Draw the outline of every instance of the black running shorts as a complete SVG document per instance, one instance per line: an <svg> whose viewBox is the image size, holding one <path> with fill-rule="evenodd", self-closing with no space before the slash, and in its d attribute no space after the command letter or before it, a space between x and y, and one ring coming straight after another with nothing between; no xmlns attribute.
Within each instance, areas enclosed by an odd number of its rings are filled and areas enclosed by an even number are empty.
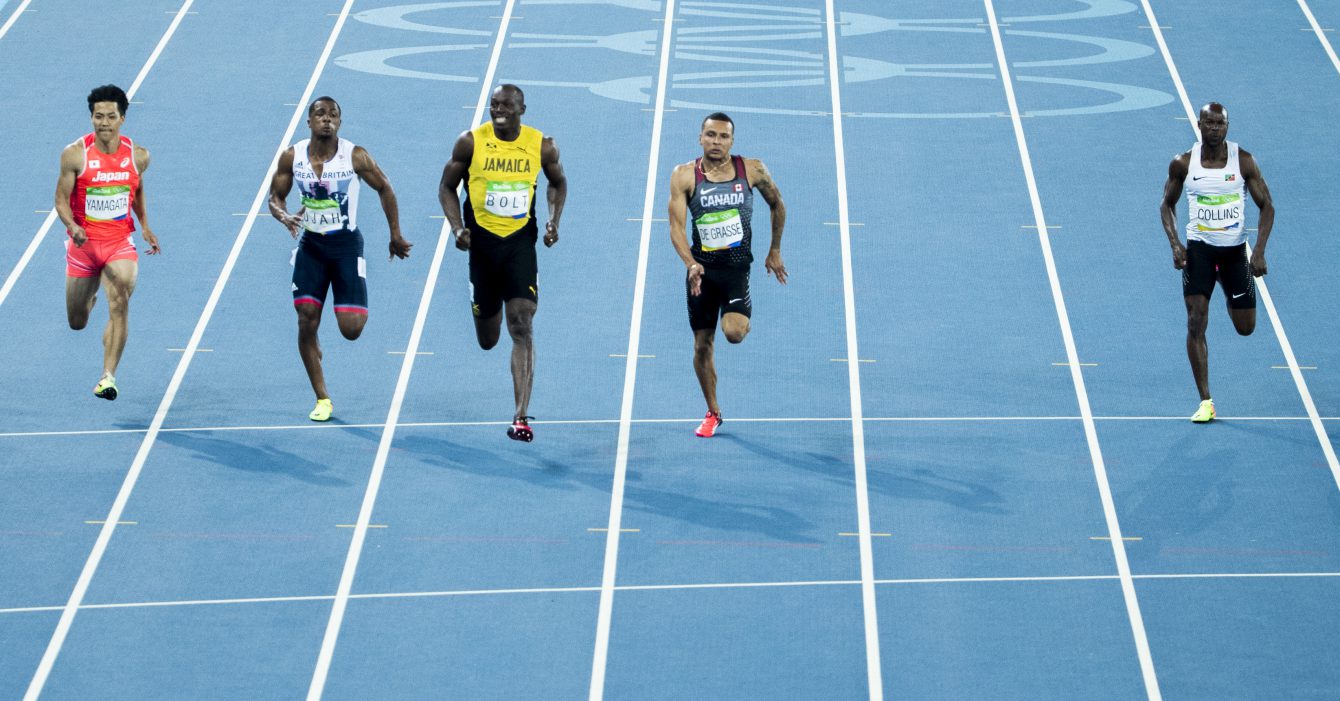
<svg viewBox="0 0 1340 701"><path fill-rule="evenodd" d="M1186 246L1186 265L1182 274L1184 296L1198 295L1211 298L1217 278L1227 296L1228 307L1235 309L1254 309L1256 305L1256 291L1248 254L1245 245L1220 247L1192 239Z"/></svg>
<svg viewBox="0 0 1340 701"><path fill-rule="evenodd" d="M537 228L533 219L527 226L507 237L501 238L484 230L472 227L469 254L472 314L477 318L490 318L498 314L506 300L522 298L538 303L538 269L536 252Z"/></svg>
<svg viewBox="0 0 1340 701"><path fill-rule="evenodd" d="M356 231L327 235L304 232L291 260L293 266L292 291L295 305L312 304L320 307L325 304L328 289L334 292L334 311L367 314L368 306L364 252L364 240L360 232Z"/></svg>
<svg viewBox="0 0 1340 701"><path fill-rule="evenodd" d="M704 267L700 294L696 296L688 293L688 284L686 272L686 294L690 325L693 330L715 330L720 315L727 313L738 313L750 318L752 310L749 283L749 267Z"/></svg>

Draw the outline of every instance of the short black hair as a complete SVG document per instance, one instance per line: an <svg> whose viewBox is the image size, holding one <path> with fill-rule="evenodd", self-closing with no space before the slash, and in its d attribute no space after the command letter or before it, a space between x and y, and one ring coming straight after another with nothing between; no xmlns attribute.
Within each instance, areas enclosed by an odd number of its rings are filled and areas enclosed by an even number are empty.
<svg viewBox="0 0 1340 701"><path fill-rule="evenodd" d="M89 94L87 99L90 115L93 114L95 104L101 102L115 102L121 115L125 115L129 104L129 100L125 92L116 85L108 84L94 88Z"/></svg>
<svg viewBox="0 0 1340 701"><path fill-rule="evenodd" d="M514 84L504 83L497 86L496 90L500 90L505 93L514 93L523 106L525 103L525 98L524 91L518 86Z"/></svg>
<svg viewBox="0 0 1340 701"><path fill-rule="evenodd" d="M1221 103L1212 101L1204 105L1201 109L1198 118L1203 118L1206 113L1222 113L1226 120L1228 117L1228 110Z"/></svg>
<svg viewBox="0 0 1340 701"><path fill-rule="evenodd" d="M333 104L338 112L342 115L342 109L338 102L333 97L327 96L321 96L311 102L307 111L309 117L311 116L316 104L323 101Z"/></svg>
<svg viewBox="0 0 1340 701"><path fill-rule="evenodd" d="M730 124L733 132L734 128L734 124L732 119L729 116L722 112L714 112L705 117L699 129L704 128L707 121L723 121Z"/></svg>

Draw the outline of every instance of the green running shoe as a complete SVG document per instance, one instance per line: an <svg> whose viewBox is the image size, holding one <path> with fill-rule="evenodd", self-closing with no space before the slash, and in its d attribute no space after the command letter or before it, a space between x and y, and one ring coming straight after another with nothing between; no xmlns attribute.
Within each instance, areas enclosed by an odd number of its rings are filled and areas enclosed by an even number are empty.
<svg viewBox="0 0 1340 701"><path fill-rule="evenodd" d="M1208 423L1216 417L1214 404L1211 398L1201 402L1198 409L1191 417L1191 422L1202 423Z"/></svg>
<svg viewBox="0 0 1340 701"><path fill-rule="evenodd" d="M111 400L115 400L119 394L113 376L105 374L93 388L93 393L95 397Z"/></svg>
<svg viewBox="0 0 1340 701"><path fill-rule="evenodd" d="M333 405L332 400L327 398L317 400L314 408L308 417L313 421L322 422L328 421L331 418L333 410Z"/></svg>

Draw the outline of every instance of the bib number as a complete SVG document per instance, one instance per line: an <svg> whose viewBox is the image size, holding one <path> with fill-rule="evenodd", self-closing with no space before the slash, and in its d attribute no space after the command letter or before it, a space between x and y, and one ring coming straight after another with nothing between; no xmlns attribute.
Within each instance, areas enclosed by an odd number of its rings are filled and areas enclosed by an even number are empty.
<svg viewBox="0 0 1340 701"><path fill-rule="evenodd" d="M484 208L489 213L502 217L516 219L521 219L529 215L530 207L531 183L519 181L509 181L501 182L489 181L486 185Z"/></svg>
<svg viewBox="0 0 1340 701"><path fill-rule="evenodd" d="M712 251L741 246L744 236L744 229L737 209L731 209L723 211L706 213L694 221L698 233L702 251Z"/></svg>
<svg viewBox="0 0 1340 701"><path fill-rule="evenodd" d="M324 234L344 229L344 221L339 203L331 199L320 200L308 198L303 198L302 203L303 207L302 222L303 228L311 232Z"/></svg>
<svg viewBox="0 0 1340 701"><path fill-rule="evenodd" d="M122 220L128 216L130 204L130 188L126 186L111 186L107 187L92 187L87 189L85 199L85 220L104 221Z"/></svg>

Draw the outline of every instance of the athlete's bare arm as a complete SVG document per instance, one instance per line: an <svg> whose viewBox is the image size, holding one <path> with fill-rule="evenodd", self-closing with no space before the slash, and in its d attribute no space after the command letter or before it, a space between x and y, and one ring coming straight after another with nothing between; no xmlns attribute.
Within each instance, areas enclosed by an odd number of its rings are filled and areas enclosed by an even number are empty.
<svg viewBox="0 0 1340 701"><path fill-rule="evenodd" d="M1251 255L1251 265L1254 276L1260 277L1267 274L1267 265L1265 255L1265 249L1267 241L1273 228L1274 210L1272 199L1267 185L1253 156L1246 151L1239 149L1239 164L1248 190L1259 210L1259 215L1257 239Z"/></svg>
<svg viewBox="0 0 1340 701"><path fill-rule="evenodd" d="M398 203L393 189L389 180L369 153L362 146L356 146L351 156L355 172L359 177L379 194L381 205L388 222L390 233L389 251L392 260L397 257L403 259L408 257L412 244L404 239L400 231L398 216Z"/></svg>
<svg viewBox="0 0 1340 701"><path fill-rule="evenodd" d="M548 220L545 226L544 244L551 248L558 240L559 223L566 199L567 187L566 177L560 161L559 149L552 137L543 137L541 149L541 165L547 180L547 190Z"/></svg>
<svg viewBox="0 0 1340 701"><path fill-rule="evenodd" d="M443 212L454 234L457 248L461 250L468 250L471 242L471 232L463 226L462 207L457 190L466 176L473 157L473 132L465 131L458 138L454 144L451 157L445 165L439 187L439 199Z"/></svg>
<svg viewBox="0 0 1340 701"><path fill-rule="evenodd" d="M150 155L147 149L137 145L134 149L134 156L137 169L141 175L133 203L134 212L141 225L142 235L149 247L146 251L150 256L161 252L158 240L148 225L146 218L147 202L145 194L143 174L147 171L150 164Z"/></svg>
<svg viewBox="0 0 1340 701"><path fill-rule="evenodd" d="M691 162L677 166L673 171L670 183L669 211L668 215L671 241L677 253L686 266L690 295L697 295L701 293L701 281L704 267L692 258L691 250L686 231L687 209L688 201L692 194L695 181L694 172L695 164Z"/></svg>
<svg viewBox="0 0 1340 701"><path fill-rule="evenodd" d="M293 238L297 239L301 231L302 208L296 213L289 213L286 208L286 199L292 188L293 180L292 172L294 157L294 149L290 147L280 155L277 167L271 182L269 200L269 208L272 216L283 224L288 230Z"/></svg>
<svg viewBox="0 0 1340 701"><path fill-rule="evenodd" d="M59 175L55 195L54 209L62 222L67 228L76 247L82 247L88 238L84 229L75 222L70 204L70 198L75 186L77 178L84 165L83 145L77 142L66 147L61 154Z"/></svg>
<svg viewBox="0 0 1340 701"><path fill-rule="evenodd" d="M1172 249L1174 268L1180 270L1186 267L1186 250L1177 229L1176 205L1182 194L1184 182L1188 172L1191 153L1187 151L1174 157L1169 164L1167 181L1165 183L1163 196L1160 206L1160 216L1163 227Z"/></svg>
<svg viewBox="0 0 1340 701"><path fill-rule="evenodd" d="M775 276L779 283L786 284L788 275L781 257L781 243L786 217L786 209L780 193L772 179L771 174L761 160L753 159L746 159L746 172L750 186L756 188L770 208L771 230L771 242L769 251L765 260L765 270Z"/></svg>

